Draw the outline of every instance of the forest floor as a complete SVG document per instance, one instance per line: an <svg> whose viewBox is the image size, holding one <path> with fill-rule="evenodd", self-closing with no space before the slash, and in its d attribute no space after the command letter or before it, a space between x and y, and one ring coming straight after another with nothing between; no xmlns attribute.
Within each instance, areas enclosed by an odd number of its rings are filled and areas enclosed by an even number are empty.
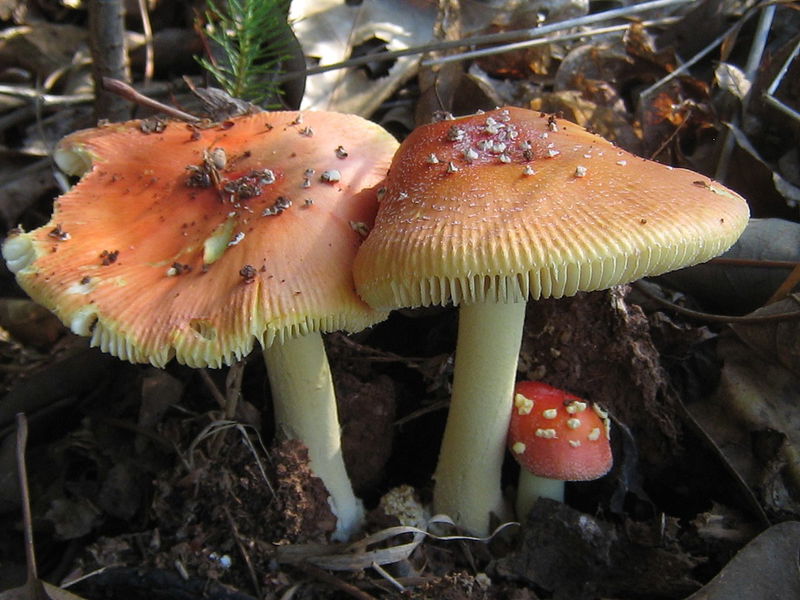
<svg viewBox="0 0 800 600"><path fill-rule="evenodd" d="M0 274L0 591L22 586L28 576L22 506L29 501L39 577L84 598L433 599L755 599L800 597L800 351L797 319L762 316L797 312L800 178L800 59L800 12L794 2L700 1L647 14L654 26L624 20L626 31L601 36L584 24L585 35L436 67L391 63L388 73L373 67L350 69L360 108L364 89L383 99L367 115L400 138L444 109L459 115L508 104L553 113L596 132L635 154L717 178L747 199L754 221L727 259L631 286L529 303L518 369L519 380L538 379L599 403L611 413L615 463L611 473L597 481L568 485L565 504L541 499L522 523L501 523L490 538L474 539L431 512L434 470L447 415L459 314L452 306L394 311L385 322L356 334L331 333L324 336L339 403L345 461L357 494L368 509L364 535L350 546L329 541L336 522L321 481L313 476L303 444L275 437L267 370L258 351L231 367L199 370L171 362L164 369L122 361L100 352L27 297L3 263ZM0 152L0 227L32 230L48 221L61 184L50 159L53 145L69 132L94 125L88 52L87 14L80 2L0 1ZM201 108L181 77L203 84L201 69L191 57L204 49L194 24L200 2L149 2L155 45L154 78L142 91L190 112ZM439 30L452 38L469 25L486 34L537 21L531 10L475 12L476 2L462 2L462 20L439 17ZM374 31L388 30L392 18L436 16L436 3L374 1ZM134 83L147 67L137 3L128 2ZM26 414L28 493L19 486L16 414ZM351 109L310 75L305 86L318 108ZM580 2L548 2L552 18L580 17ZM502 479L507 498L513 497L518 466L508 457ZM641 3L589 2L594 11ZM29 586L0 598L38 598ZM298 109L296 88L285 95L286 109ZM336 3L356 17L361 3ZM130 107L131 118L151 115L142 107Z"/></svg>

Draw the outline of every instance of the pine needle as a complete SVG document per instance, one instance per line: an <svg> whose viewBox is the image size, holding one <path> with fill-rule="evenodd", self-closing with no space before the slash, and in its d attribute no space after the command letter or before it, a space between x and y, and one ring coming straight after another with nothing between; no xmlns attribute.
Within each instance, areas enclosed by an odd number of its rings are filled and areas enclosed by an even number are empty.
<svg viewBox="0 0 800 600"><path fill-rule="evenodd" d="M220 52L214 52L207 58L198 58L199 62L216 80L221 87L231 96L257 104L261 104L280 93L274 77L281 67L281 63L289 57L288 26L286 19L290 0L224 0L221 5L212 0L207 0L206 22L204 32Z"/></svg>

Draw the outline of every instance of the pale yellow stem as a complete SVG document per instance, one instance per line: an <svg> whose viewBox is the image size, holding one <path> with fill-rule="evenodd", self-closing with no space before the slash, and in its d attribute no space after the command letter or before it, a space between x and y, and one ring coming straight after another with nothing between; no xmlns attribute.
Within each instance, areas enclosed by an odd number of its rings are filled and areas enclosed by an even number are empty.
<svg viewBox="0 0 800 600"><path fill-rule="evenodd" d="M321 336L317 331L306 335L275 342L264 351L274 406L277 431L285 437L302 441L308 448L311 470L323 481L330 495L329 501L337 520L337 529L332 538L343 542L360 529L363 519L363 506L355 496L344 464L341 445L341 434L331 373Z"/></svg>
<svg viewBox="0 0 800 600"><path fill-rule="evenodd" d="M502 498L500 478L504 456L525 313L525 301L508 303L485 303L460 306L452 399L435 477L434 504L435 511L447 514L468 530L481 535L488 534L490 512L505 520L510 514Z"/></svg>

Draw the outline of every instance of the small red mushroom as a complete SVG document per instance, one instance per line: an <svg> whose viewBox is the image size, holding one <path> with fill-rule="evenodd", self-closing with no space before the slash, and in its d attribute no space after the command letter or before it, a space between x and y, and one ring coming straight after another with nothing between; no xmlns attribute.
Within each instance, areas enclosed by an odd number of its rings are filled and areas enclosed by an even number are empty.
<svg viewBox="0 0 800 600"><path fill-rule="evenodd" d="M609 420L606 412L597 405L541 382L524 381L516 384L507 444L512 454L521 466L516 505L518 518L523 519L536 499L541 496L563 501L564 481L584 481L596 479L606 474L611 468L613 461L610 445Z"/></svg>

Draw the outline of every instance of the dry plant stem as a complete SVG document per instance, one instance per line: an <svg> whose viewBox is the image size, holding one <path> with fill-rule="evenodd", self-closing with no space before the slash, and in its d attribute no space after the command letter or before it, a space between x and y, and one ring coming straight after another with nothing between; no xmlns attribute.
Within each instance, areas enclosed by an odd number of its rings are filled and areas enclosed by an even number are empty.
<svg viewBox="0 0 800 600"><path fill-rule="evenodd" d="M761 259L735 258L731 257L716 257L707 262L720 265L747 267L770 268L778 268L793 269L800 265L800 261L789 261Z"/></svg>
<svg viewBox="0 0 800 600"><path fill-rule="evenodd" d="M773 4L764 6L761 13L744 72L745 77L749 82L754 83L758 72L775 12L777 6ZM735 143L735 139L730 128L726 128L723 135L722 146L714 178L721 182L726 181L730 159ZM738 127L742 116L747 110L752 95L748 93L741 101L740 112L731 119L732 124Z"/></svg>
<svg viewBox="0 0 800 600"><path fill-rule="evenodd" d="M520 349L526 302L486 303L460 306L459 323L451 404L435 476L434 505L436 512L447 514L466 529L480 535L488 535L490 512L504 520L508 512L502 499L500 479L512 406L518 356Z"/></svg>
<svg viewBox="0 0 800 600"><path fill-rule="evenodd" d="M94 98L94 94L71 94L61 95L44 93L37 89L15 85L0 84L0 96L6 96L20 100L17 106L23 106L27 103L37 103L43 108L69 106L91 102ZM157 82L148 87L148 93L159 94L165 94L173 88L171 84ZM171 107L166 107L167 114L178 113L185 116L177 117L185 120L200 121L200 119ZM133 91L134 96L145 98L160 108L166 106L142 95L126 84L122 84ZM14 103L7 98L3 98L6 107L14 107ZM144 105L150 105L145 102L140 102Z"/></svg>
<svg viewBox="0 0 800 600"><path fill-rule="evenodd" d="M197 371L209 391L221 409L225 411L227 404L227 400L223 394L219 390L212 378L210 376L205 368L199 368Z"/></svg>
<svg viewBox="0 0 800 600"><path fill-rule="evenodd" d="M564 481L540 477L533 474L522 468L519 476L516 502L515 507L518 520L524 522L527 515L538 498L542 497L551 499L559 502L563 502L565 485Z"/></svg>
<svg viewBox="0 0 800 600"><path fill-rule="evenodd" d="M108 77L130 82L130 74L125 42L124 19L124 8L122 0L91 0L88 6L90 45L92 57L92 69L95 91L95 116L98 120L123 121L130 118L130 107L122 98L105 90L103 84L103 78Z"/></svg>
<svg viewBox="0 0 800 600"><path fill-rule="evenodd" d="M233 535L234 540L245 564L246 564L253 588L258 598L262 597L261 591L257 575L253 566L252 561L243 542L236 523L227 506L224 506L224 511Z"/></svg>
<svg viewBox="0 0 800 600"><path fill-rule="evenodd" d="M789 274L783 282L773 294L766 302L767 305L780 301L787 297L800 281L800 265L797 265Z"/></svg>
<svg viewBox="0 0 800 600"><path fill-rule="evenodd" d="M195 116L160 102L142 94L126 83L117 79L109 78L103 78L103 85L107 90L119 96L137 104L148 107L180 120L195 123L202 120Z"/></svg>
<svg viewBox="0 0 800 600"><path fill-rule="evenodd" d="M287 438L300 440L307 446L311 469L324 483L330 495L329 502L337 520L337 526L332 538L338 541L345 541L360 529L363 519L363 506L355 496L344 463L341 444L341 434L331 373L321 334L317 332L311 332L303 336L276 341L263 352L271 388L274 407L277 433Z"/></svg>
<svg viewBox="0 0 800 600"><path fill-rule="evenodd" d="M649 299L654 301L666 307L679 314L695 319L709 322L743 324L753 324L797 319L800 318L800 311L795 311L787 313L747 316L727 316L708 313L697 311L683 307L653 294L644 286L635 281L632 285L641 293Z"/></svg>
<svg viewBox="0 0 800 600"><path fill-rule="evenodd" d="M492 47L452 54L447 56L424 59L421 63L421 67L428 67L440 64L464 61L481 57L490 56L543 45L615 33L625 34L630 28L630 23L587 30L583 30L571 33L558 33L548 36L531 39ZM666 18L664 19L644 21L639 24L646 29L656 25L665 25L677 22L678 18Z"/></svg>
<svg viewBox="0 0 800 600"><path fill-rule="evenodd" d="M23 87L16 85L0 84L0 95L8 96L20 99L20 105L22 105L22 101L32 101L40 103L43 107L56 106L66 106L90 102L95 97L91 94L74 94L66 95L46 94L36 89L27 87Z"/></svg>
<svg viewBox="0 0 800 600"><path fill-rule="evenodd" d="M375 596L361 590L355 586L324 570L308 563L302 563L297 566L311 577L328 584L351 597L357 600L376 600Z"/></svg>
<svg viewBox="0 0 800 600"><path fill-rule="evenodd" d="M216 385L210 377L205 369L201 369L204 380L210 389L212 394L220 405L223 413L222 418L227 421L235 422L235 417L241 392L241 386L245 363L244 361L240 361L230 366L226 379L224 396L220 393ZM220 429L209 443L209 451L211 456L218 457L228 437L228 429Z"/></svg>
<svg viewBox="0 0 800 600"><path fill-rule="evenodd" d="M401 50L374 53L338 63L323 65L300 71L286 73L275 79L279 83L290 79L308 76L329 71L363 65L371 62L393 60L399 57L434 51L441 51L453 48L491 44L501 42L529 39L546 35L555 32L616 18L625 17L668 6L676 6L695 1L693 0L652 0L652 1L591 14L576 18L528 29L521 29L470 37L464 39L439 41Z"/></svg>
<svg viewBox="0 0 800 600"><path fill-rule="evenodd" d="M774 94L783 81L790 66L794 61L800 52L800 40L795 44L794 48L767 89L764 95L764 100L777 109L796 121L800 121L800 112L799 112L776 98Z"/></svg>
<svg viewBox="0 0 800 600"><path fill-rule="evenodd" d="M373 561L371 568L392 585L395 589L401 593L403 593L407 591L406 587L404 586L394 577L380 565L376 562Z"/></svg>
<svg viewBox="0 0 800 600"><path fill-rule="evenodd" d="M38 578L32 529L32 521L27 470L25 462L25 454L28 435L28 426L24 413L17 413L16 418L16 457L23 516L23 525L27 574L27 578L29 582Z"/></svg>
<svg viewBox="0 0 800 600"><path fill-rule="evenodd" d="M145 49L146 53L145 57L144 80L145 85L149 84L153 78L154 72L154 54L153 35L147 4L147 0L138 0L138 8L140 13L145 41Z"/></svg>
<svg viewBox="0 0 800 600"><path fill-rule="evenodd" d="M669 73L639 93L639 102L644 104L644 101L653 93L662 86L685 73L695 64L701 60L741 27L755 13L751 10L735 23L693 56Z"/></svg>
<svg viewBox="0 0 800 600"><path fill-rule="evenodd" d="M241 388L245 364L244 361L239 361L230 367L226 380L225 412L224 417L227 420L235 420L235 416L241 394Z"/></svg>

